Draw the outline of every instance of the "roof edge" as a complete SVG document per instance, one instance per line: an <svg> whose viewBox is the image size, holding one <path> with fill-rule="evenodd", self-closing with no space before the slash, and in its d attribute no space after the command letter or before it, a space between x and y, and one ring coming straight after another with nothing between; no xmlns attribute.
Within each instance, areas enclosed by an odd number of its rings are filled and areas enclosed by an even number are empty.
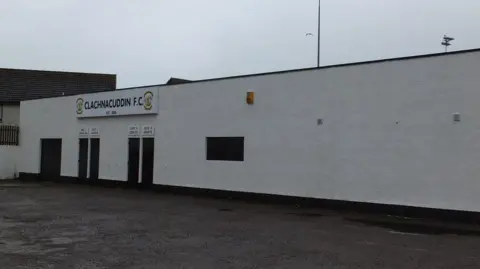
<svg viewBox="0 0 480 269"><path fill-rule="evenodd" d="M317 70L324 69L362 65L395 61L409 60L413 59L424 58L430 58L435 57L452 55L459 54L463 54L475 52L480 52L480 48L474 48L476 49L461 50L449 52L440 53L424 54L381 59L357 62L346 63L314 67L296 69L275 71L258 73L214 78L205 79L188 81L181 84L187 84L205 82L224 80L250 77L272 75L297 72ZM122 88L116 90L124 90L144 88L150 87L154 87L173 86L166 84L155 84L151 85L148 85L132 87Z"/></svg>
<svg viewBox="0 0 480 269"><path fill-rule="evenodd" d="M36 72L55 73L69 74L86 75L100 75L117 76L117 74L105 73L101 73L81 72L67 71L47 70L27 69L7 68L1 68L0 66L0 72L1 70L16 71L21 71Z"/></svg>

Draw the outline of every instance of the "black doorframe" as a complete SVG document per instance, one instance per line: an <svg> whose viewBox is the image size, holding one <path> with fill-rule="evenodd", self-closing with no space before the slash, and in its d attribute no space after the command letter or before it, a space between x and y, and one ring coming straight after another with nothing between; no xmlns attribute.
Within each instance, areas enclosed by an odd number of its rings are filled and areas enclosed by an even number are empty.
<svg viewBox="0 0 480 269"><path fill-rule="evenodd" d="M146 188L151 186L153 185L154 167L154 158L155 140L152 136L152 138L142 138L142 178L141 185Z"/></svg>
<svg viewBox="0 0 480 269"><path fill-rule="evenodd" d="M139 159L140 149L140 138L129 138L128 141L128 164L127 181L129 185L137 185L139 180L139 175L138 177L139 172L140 158Z"/></svg>
<svg viewBox="0 0 480 269"><path fill-rule="evenodd" d="M80 181L84 181L87 179L88 173L88 149L89 139L87 138L79 138L79 147L78 168L78 177Z"/></svg>
<svg viewBox="0 0 480 269"><path fill-rule="evenodd" d="M89 175L89 179L91 182L98 181L99 175L99 171L100 151L100 138L90 138L90 164Z"/></svg>
<svg viewBox="0 0 480 269"><path fill-rule="evenodd" d="M61 175L62 139L54 138L42 138L40 141L41 150L40 163L40 179L43 180L60 181Z"/></svg>

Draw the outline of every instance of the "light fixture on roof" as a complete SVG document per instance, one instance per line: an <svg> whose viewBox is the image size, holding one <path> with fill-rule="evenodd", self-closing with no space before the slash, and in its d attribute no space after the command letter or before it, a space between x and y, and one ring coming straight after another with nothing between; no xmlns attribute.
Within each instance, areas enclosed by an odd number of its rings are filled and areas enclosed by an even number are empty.
<svg viewBox="0 0 480 269"><path fill-rule="evenodd" d="M449 37L445 35L444 34L443 41L441 44L441 45L445 46L445 51L446 53L448 49L448 45L449 46L451 45L450 42L455 40L453 37Z"/></svg>

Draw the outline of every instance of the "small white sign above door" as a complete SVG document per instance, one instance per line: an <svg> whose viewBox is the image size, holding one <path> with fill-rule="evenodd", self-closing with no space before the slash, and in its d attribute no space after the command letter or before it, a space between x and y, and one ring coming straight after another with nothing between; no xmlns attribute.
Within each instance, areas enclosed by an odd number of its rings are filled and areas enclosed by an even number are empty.
<svg viewBox="0 0 480 269"><path fill-rule="evenodd" d="M81 128L80 127L79 133L79 137L88 137L89 133L89 128L85 127Z"/></svg>
<svg viewBox="0 0 480 269"><path fill-rule="evenodd" d="M153 137L155 133L155 130L153 126L151 125L145 125L143 126L142 127L142 136L147 137Z"/></svg>
<svg viewBox="0 0 480 269"><path fill-rule="evenodd" d="M97 127L90 127L90 135L91 137L95 137L100 135L99 128Z"/></svg>
<svg viewBox="0 0 480 269"><path fill-rule="evenodd" d="M140 129L139 125L129 125L128 128L128 135L131 137L139 137L140 135Z"/></svg>

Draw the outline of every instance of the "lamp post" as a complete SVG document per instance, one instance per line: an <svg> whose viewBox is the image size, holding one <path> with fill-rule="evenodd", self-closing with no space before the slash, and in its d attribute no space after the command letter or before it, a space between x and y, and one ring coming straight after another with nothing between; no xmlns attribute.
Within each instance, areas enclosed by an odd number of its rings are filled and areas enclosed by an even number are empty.
<svg viewBox="0 0 480 269"><path fill-rule="evenodd" d="M320 67L320 1L322 0L318 0L318 11L317 24L318 22L317 29L317 64L317 68ZM305 36L314 36L314 34L309 32L310 33L306 33Z"/></svg>
<svg viewBox="0 0 480 269"><path fill-rule="evenodd" d="M441 44L441 45L445 46L445 52L447 52L448 46L452 45L450 43L450 42L456 39L454 39L454 38L446 36L447 35L444 35L443 40Z"/></svg>
<svg viewBox="0 0 480 269"><path fill-rule="evenodd" d="M318 3L318 20L317 31L318 29L317 36L317 68L320 67L320 1L322 0L319 0Z"/></svg>

